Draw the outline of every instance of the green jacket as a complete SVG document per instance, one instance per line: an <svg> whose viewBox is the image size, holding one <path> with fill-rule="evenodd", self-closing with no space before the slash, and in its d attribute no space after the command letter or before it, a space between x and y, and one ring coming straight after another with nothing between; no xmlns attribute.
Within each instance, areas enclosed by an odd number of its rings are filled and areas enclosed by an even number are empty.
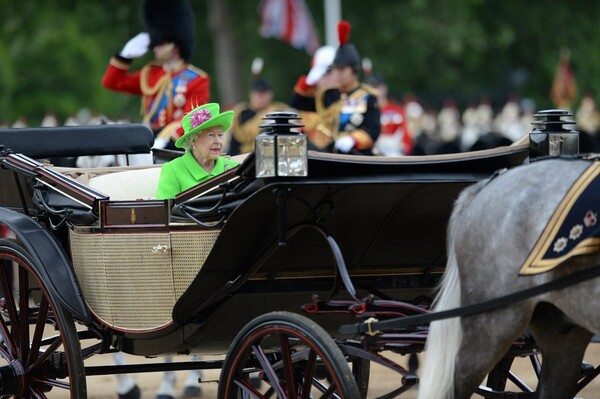
<svg viewBox="0 0 600 399"><path fill-rule="evenodd" d="M209 173L204 170L198 163L191 152L187 151L184 155L162 165L161 172L156 197L159 199L164 199L173 198L178 194L196 185L212 178L238 165L235 161L221 157L216 160L213 170Z"/></svg>

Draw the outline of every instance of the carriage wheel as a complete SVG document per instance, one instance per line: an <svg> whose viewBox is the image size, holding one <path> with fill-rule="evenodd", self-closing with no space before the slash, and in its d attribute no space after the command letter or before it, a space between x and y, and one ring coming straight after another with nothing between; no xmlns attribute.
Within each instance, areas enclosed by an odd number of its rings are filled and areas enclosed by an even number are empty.
<svg viewBox="0 0 600 399"><path fill-rule="evenodd" d="M45 290L44 285L33 271L27 251L10 241L4 239L0 239L0 379L0 397L31 398L41 398L64 397L67 391L73 399L86 397L86 385L83 360L80 345L72 316L59 305L53 302Z"/></svg>
<svg viewBox="0 0 600 399"><path fill-rule="evenodd" d="M523 399L531 399L535 397L535 390L530 387L511 371L515 357L511 355L506 355L492 370L488 375L485 386L478 389L477 393L487 399L497 399L509 397ZM539 360L536 354L530 354L529 356L534 372L539 376ZM507 385L510 381L514 384L513 388L507 392Z"/></svg>
<svg viewBox="0 0 600 399"><path fill-rule="evenodd" d="M265 398L330 398L353 399L361 397L358 388L345 358L331 337L318 325L304 316L283 312L274 312L256 318L244 327L236 337L231 345L223 366L219 382L218 399ZM261 381L259 388L250 380L257 375Z"/></svg>
<svg viewBox="0 0 600 399"><path fill-rule="evenodd" d="M368 393L370 374L371 361L361 358L352 358L352 373L357 384L360 394L360 398L366 398Z"/></svg>

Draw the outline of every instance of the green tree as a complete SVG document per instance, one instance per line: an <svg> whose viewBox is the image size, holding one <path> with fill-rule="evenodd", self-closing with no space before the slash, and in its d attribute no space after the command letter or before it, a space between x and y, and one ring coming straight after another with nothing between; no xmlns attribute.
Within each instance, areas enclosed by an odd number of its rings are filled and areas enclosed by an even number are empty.
<svg viewBox="0 0 600 399"><path fill-rule="evenodd" d="M374 1L344 0L342 17L353 24L351 37L362 56L372 58L374 70L383 74L393 92L400 96L410 90L435 107L446 97L453 97L460 104L486 96L500 102L512 94L535 99L538 109L552 107L548 95L561 46L571 49L573 69L581 92L589 91L600 99L600 3L595 0L564 2L501 0L434 0ZM33 124L39 123L45 111L53 111L63 120L84 106L114 118L127 117L139 122L139 98L105 90L100 83L109 59L131 37L143 29L140 1L98 0L0 1L0 121L12 121L23 114ZM254 57L262 57L265 62L263 74L272 80L278 100L287 100L298 76L309 70L311 56L278 40L259 37L259 0L249 1L222 0L223 15L220 20L214 15L214 0L191 1L196 16L197 38L192 63L208 72L212 79L213 101L224 101L224 106L245 99L250 83L250 65ZM312 12L321 38L324 34L323 0L305 0ZM152 57L148 55L132 64L132 69L139 68ZM225 59L220 52L224 45L229 54Z"/></svg>

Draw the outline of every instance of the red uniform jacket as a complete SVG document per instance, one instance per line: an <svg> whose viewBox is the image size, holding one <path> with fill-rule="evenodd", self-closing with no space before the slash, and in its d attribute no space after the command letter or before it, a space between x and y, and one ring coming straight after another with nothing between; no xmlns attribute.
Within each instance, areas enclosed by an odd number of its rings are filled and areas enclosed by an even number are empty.
<svg viewBox="0 0 600 399"><path fill-rule="evenodd" d="M169 135L176 132L174 138L182 135L183 131L180 125L181 118L196 106L207 103L210 98L210 79L205 72L189 64L183 64L181 69L171 74L167 73L161 66L154 64L148 64L138 71L129 73L129 64L113 57L102 79L102 84L105 88L126 93L143 96L141 113L143 117L143 121L156 131L162 131Z"/></svg>
<svg viewBox="0 0 600 399"><path fill-rule="evenodd" d="M408 155L412 153L413 147L413 141L406 116L404 108L402 105L392 102L388 102L381 106L381 135L397 135L399 139L398 145L403 155Z"/></svg>

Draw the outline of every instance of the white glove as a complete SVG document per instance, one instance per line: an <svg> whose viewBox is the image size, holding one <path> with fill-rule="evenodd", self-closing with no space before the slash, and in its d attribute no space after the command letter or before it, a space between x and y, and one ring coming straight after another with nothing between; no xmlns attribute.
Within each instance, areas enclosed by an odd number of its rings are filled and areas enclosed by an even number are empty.
<svg viewBox="0 0 600 399"><path fill-rule="evenodd" d="M162 149L166 148L167 145L169 141L167 139L159 137L156 137L153 146L153 148Z"/></svg>
<svg viewBox="0 0 600 399"><path fill-rule="evenodd" d="M340 151L340 152L347 153L355 146L355 141L350 135L346 135L341 137L337 139L334 145L334 148Z"/></svg>
<svg viewBox="0 0 600 399"><path fill-rule="evenodd" d="M141 32L128 41L120 52L119 54L121 57L129 59L138 58L144 55L148 50L150 42L150 35L146 32Z"/></svg>

